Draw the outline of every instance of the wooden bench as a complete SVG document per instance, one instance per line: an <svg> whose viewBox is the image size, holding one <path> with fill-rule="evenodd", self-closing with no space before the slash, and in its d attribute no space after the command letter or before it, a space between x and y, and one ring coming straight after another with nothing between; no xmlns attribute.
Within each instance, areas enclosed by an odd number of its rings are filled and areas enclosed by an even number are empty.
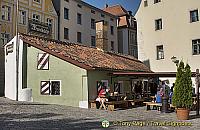
<svg viewBox="0 0 200 130"><path fill-rule="evenodd" d="M89 100L90 108L97 109L97 105L95 100L91 100L90 102Z"/></svg>
<svg viewBox="0 0 200 130"><path fill-rule="evenodd" d="M146 104L147 108L147 110L151 110L151 106L153 106L154 109L155 107L159 110L161 110L162 104L160 103L148 102L144 102L142 103Z"/></svg>
<svg viewBox="0 0 200 130"><path fill-rule="evenodd" d="M114 110L116 106L117 105L121 105L121 107L126 108L128 108L128 101L124 100L120 101L113 101L105 102L106 105L108 110L110 111L114 111Z"/></svg>
<svg viewBox="0 0 200 130"><path fill-rule="evenodd" d="M130 100L125 100L129 102L128 103L132 106L134 106L138 103L143 103L144 101L144 99L134 99Z"/></svg>

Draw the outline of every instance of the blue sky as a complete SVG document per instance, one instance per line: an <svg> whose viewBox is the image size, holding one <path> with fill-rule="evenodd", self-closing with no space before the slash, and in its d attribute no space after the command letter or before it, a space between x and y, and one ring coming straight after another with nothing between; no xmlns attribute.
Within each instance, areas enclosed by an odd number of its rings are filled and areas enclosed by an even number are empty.
<svg viewBox="0 0 200 130"><path fill-rule="evenodd" d="M133 13L134 15L135 13L136 12L138 7L140 3L140 0L82 0L88 3L101 9L104 8L105 3L109 4L107 5L112 5L121 4L125 9L129 11L130 9Z"/></svg>

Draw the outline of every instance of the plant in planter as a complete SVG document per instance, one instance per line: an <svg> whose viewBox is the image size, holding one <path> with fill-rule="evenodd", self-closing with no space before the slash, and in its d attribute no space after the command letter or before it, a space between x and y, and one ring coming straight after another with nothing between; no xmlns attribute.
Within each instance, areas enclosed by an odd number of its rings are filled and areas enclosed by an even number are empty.
<svg viewBox="0 0 200 130"><path fill-rule="evenodd" d="M191 72L190 67L187 63L185 67L184 64L184 62L182 61L178 64L176 78L175 84L174 91L172 99L172 103L177 109L177 115L178 119L182 120L186 120L189 119L189 115L190 109L192 105L192 87Z"/></svg>

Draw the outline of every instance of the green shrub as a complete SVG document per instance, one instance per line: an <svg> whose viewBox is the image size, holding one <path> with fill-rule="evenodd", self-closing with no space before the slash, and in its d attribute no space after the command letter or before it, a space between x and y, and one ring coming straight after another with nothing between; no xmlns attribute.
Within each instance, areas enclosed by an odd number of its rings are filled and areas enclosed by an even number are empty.
<svg viewBox="0 0 200 130"><path fill-rule="evenodd" d="M174 91L172 99L172 104L178 108L185 108L190 109L192 105L192 86L191 73L192 75L190 68L190 67L187 63L185 67L183 61L181 61L178 65L177 69L176 78L175 84Z"/></svg>

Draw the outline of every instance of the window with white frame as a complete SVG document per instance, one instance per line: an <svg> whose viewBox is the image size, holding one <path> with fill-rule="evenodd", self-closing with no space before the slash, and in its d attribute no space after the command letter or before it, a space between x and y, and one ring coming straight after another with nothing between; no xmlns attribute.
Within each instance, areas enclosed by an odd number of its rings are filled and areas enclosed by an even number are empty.
<svg viewBox="0 0 200 130"><path fill-rule="evenodd" d="M40 84L40 91L41 95L61 95L61 81L59 80L52 80L48 81L41 81Z"/></svg>
<svg viewBox="0 0 200 130"><path fill-rule="evenodd" d="M19 23L25 25L26 23L26 11L20 10L19 11Z"/></svg>
<svg viewBox="0 0 200 130"><path fill-rule="evenodd" d="M83 14L77 13L77 24L82 24L82 15Z"/></svg>
<svg viewBox="0 0 200 130"><path fill-rule="evenodd" d="M32 0L35 2L40 3L42 1L40 0Z"/></svg>
<svg viewBox="0 0 200 130"><path fill-rule="evenodd" d="M190 11L190 22L195 22L199 21L198 10L194 10Z"/></svg>
<svg viewBox="0 0 200 130"><path fill-rule="evenodd" d="M47 22L46 20L48 26L52 27L53 19L47 18Z"/></svg>
<svg viewBox="0 0 200 130"><path fill-rule="evenodd" d="M155 30L161 30L162 28L162 19L156 19L155 22Z"/></svg>
<svg viewBox="0 0 200 130"><path fill-rule="evenodd" d="M70 9L64 8L64 19L69 19L69 10Z"/></svg>
<svg viewBox="0 0 200 130"><path fill-rule="evenodd" d="M157 60L164 59L164 52L163 45L159 45L158 47L157 45Z"/></svg>
<svg viewBox="0 0 200 130"><path fill-rule="evenodd" d="M40 20L40 15L36 14L33 14L32 20L33 19L35 21L39 22Z"/></svg>
<svg viewBox="0 0 200 130"><path fill-rule="evenodd" d="M200 39L195 39L197 40L192 40L192 54L195 55L200 55Z"/></svg>
<svg viewBox="0 0 200 130"><path fill-rule="evenodd" d="M1 38L0 36L1 40L1 43L4 44L8 43L9 41L9 34L5 33L1 33Z"/></svg>
<svg viewBox="0 0 200 130"><path fill-rule="evenodd" d="M91 19L91 28L94 29L95 29L95 19Z"/></svg>
<svg viewBox="0 0 200 130"><path fill-rule="evenodd" d="M1 15L2 13L2 20L5 20L10 21L11 15L11 7L4 5L2 7L1 13L2 11Z"/></svg>

